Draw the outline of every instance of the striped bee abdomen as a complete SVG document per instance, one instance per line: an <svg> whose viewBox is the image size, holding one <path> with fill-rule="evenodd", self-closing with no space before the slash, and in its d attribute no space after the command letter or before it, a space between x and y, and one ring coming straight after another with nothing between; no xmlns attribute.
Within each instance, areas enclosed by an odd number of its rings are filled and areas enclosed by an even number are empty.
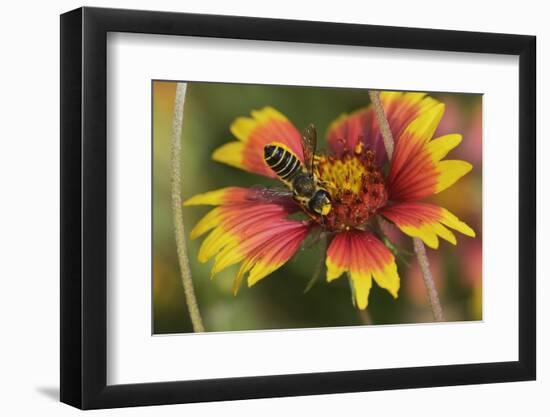
<svg viewBox="0 0 550 417"><path fill-rule="evenodd" d="M275 173L281 180L287 183L291 183L293 178L298 174L303 172L303 167L301 162L297 156L289 149L286 146L273 143L264 146L264 159L266 163Z"/></svg>

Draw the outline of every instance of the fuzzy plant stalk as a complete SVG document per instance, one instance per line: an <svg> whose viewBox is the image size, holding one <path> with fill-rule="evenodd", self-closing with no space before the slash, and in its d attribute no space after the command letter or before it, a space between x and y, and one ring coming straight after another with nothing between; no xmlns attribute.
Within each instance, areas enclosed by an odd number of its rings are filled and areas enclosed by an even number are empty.
<svg viewBox="0 0 550 417"><path fill-rule="evenodd" d="M432 312L435 321L444 321L443 312L433 277L430 269L425 247L421 239L417 238L413 238L413 245L423 278ZM380 91L370 90L369 95L374 109L386 152L388 156L388 160L391 161L394 149L394 139L387 120L380 97Z"/></svg>
<svg viewBox="0 0 550 417"><path fill-rule="evenodd" d="M183 119L183 114L187 84L177 82L171 136L171 199L175 238L182 283L184 291L186 303L191 320L194 332L203 332L205 331L193 284L185 240L185 232L183 220L183 212L181 190L183 177L182 173L181 152L182 147L181 142Z"/></svg>

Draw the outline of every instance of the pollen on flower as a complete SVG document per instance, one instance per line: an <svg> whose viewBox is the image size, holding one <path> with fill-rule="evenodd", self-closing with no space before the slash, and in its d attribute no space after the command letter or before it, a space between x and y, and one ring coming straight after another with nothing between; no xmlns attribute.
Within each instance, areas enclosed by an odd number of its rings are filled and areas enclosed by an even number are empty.
<svg viewBox="0 0 550 417"><path fill-rule="evenodd" d="M367 150L361 145L357 145L352 152L347 152L339 157L331 156L319 156L316 160L315 168L317 176L324 184L331 196L332 202L331 212L325 217L319 220L326 228L332 231L341 231L364 227L376 213L378 209L384 206L388 198L383 175L375 163L375 155L371 150Z"/></svg>

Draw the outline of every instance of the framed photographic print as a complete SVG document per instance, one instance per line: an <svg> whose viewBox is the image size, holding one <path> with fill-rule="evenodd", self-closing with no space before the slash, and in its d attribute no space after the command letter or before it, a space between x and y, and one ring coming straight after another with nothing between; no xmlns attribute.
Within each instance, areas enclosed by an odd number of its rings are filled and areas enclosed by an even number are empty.
<svg viewBox="0 0 550 417"><path fill-rule="evenodd" d="M127 10L82 8L61 15L61 401L83 409L517 381L536 379L535 240L535 38L530 36Z"/></svg>

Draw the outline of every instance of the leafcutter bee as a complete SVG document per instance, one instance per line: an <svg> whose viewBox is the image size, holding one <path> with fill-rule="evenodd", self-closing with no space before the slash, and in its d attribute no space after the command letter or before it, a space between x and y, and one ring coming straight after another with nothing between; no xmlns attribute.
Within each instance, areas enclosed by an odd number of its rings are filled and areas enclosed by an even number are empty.
<svg viewBox="0 0 550 417"><path fill-rule="evenodd" d="M288 188L292 193L294 200L309 213L312 215L326 216L331 210L331 196L322 183L315 175L313 166L317 141L317 135L315 126L311 123L303 132L301 137L304 159L304 164L300 161L299 157L284 144L276 142L268 143L264 148L264 160L267 165Z"/></svg>

